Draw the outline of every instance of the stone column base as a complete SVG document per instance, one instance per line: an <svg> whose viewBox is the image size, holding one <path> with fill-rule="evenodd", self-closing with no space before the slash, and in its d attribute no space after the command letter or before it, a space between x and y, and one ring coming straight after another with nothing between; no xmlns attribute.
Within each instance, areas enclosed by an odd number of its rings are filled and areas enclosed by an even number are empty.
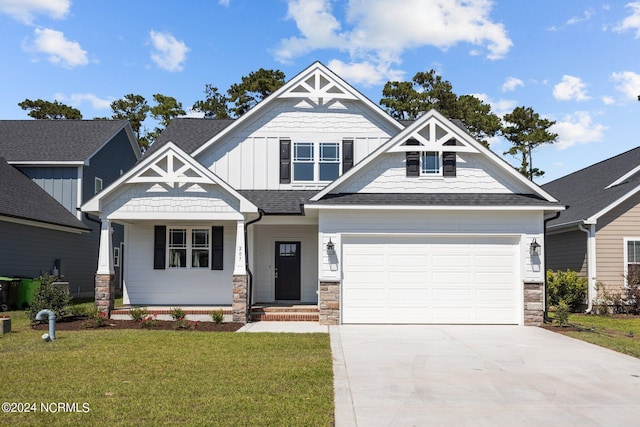
<svg viewBox="0 0 640 427"><path fill-rule="evenodd" d="M524 282L524 326L539 326L543 324L544 320L544 282Z"/></svg>
<svg viewBox="0 0 640 427"><path fill-rule="evenodd" d="M319 302L319 324L324 325L338 325L340 322L340 281L320 281Z"/></svg>
<svg viewBox="0 0 640 427"><path fill-rule="evenodd" d="M113 274L96 274L95 279L95 304L99 312L106 312L108 316L114 307L115 289L115 278Z"/></svg>
<svg viewBox="0 0 640 427"><path fill-rule="evenodd" d="M233 322L247 323L249 315L248 296L248 279L247 275L233 275L233 297L232 308Z"/></svg>

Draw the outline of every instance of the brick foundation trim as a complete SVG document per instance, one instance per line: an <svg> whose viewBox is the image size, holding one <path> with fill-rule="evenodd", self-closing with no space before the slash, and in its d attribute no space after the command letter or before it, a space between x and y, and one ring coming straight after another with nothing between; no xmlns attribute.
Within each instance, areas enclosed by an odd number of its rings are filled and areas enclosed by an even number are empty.
<svg viewBox="0 0 640 427"><path fill-rule="evenodd" d="M324 325L338 325L340 322L340 281L320 281L319 286L320 287L319 294L319 324Z"/></svg>
<svg viewBox="0 0 640 427"><path fill-rule="evenodd" d="M106 312L108 316L114 308L115 288L115 278L113 274L96 274L95 279L95 304L99 312Z"/></svg>
<svg viewBox="0 0 640 427"><path fill-rule="evenodd" d="M544 282L524 282L524 325L529 326L540 326L544 320Z"/></svg>
<svg viewBox="0 0 640 427"><path fill-rule="evenodd" d="M247 323L249 318L248 295L248 282L247 275L233 275L233 293L232 310L233 322Z"/></svg>

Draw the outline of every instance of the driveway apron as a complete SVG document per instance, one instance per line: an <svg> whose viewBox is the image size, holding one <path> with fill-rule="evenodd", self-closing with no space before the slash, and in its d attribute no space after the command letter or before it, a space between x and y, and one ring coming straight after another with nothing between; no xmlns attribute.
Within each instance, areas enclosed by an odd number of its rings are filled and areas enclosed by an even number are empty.
<svg viewBox="0 0 640 427"><path fill-rule="evenodd" d="M637 426L640 418L640 360L539 328L516 326L342 325L329 327L334 361L336 426L545 426Z"/></svg>

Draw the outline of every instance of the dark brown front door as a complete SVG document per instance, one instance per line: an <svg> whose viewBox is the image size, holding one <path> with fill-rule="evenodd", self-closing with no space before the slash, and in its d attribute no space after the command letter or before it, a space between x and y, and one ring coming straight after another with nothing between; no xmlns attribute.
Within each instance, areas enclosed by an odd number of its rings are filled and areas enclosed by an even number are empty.
<svg viewBox="0 0 640 427"><path fill-rule="evenodd" d="M301 275L300 262L300 256L301 242L275 242L275 300L300 300L300 279Z"/></svg>

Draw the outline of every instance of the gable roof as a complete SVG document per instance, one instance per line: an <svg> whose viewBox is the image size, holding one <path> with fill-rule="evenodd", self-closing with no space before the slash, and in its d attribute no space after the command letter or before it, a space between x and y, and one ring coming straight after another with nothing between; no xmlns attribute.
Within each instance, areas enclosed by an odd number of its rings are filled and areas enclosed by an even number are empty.
<svg viewBox="0 0 640 427"><path fill-rule="evenodd" d="M636 171L640 163L640 147L638 147L575 172L541 186L546 190L555 195L569 207L559 218L549 222L550 228L578 222L594 223L601 216L633 195L640 191L640 172Z"/></svg>
<svg viewBox="0 0 640 427"><path fill-rule="evenodd" d="M115 192L123 185L130 183L165 183L172 186L187 184L216 184L239 201L241 212L257 212L257 207L232 187L190 156L170 140L149 156L145 156L138 164L84 204L80 209L84 212L99 214L102 209L102 201Z"/></svg>
<svg viewBox="0 0 640 427"><path fill-rule="evenodd" d="M127 132L132 143L132 147L139 159L140 152L131 128L126 120L0 120L0 154L9 164L40 163L56 163L60 162L75 163L85 163L105 144L124 128Z"/></svg>
<svg viewBox="0 0 640 427"><path fill-rule="evenodd" d="M310 201L318 201L330 194L341 185L348 181L356 174L383 153L392 152L416 151L416 145L405 145L409 139L415 139L423 151L441 148L451 140L455 139L455 146L446 145L446 151L479 153L487 158L497 167L525 187L530 189L533 194L553 203L559 202L553 196L515 170L512 166L473 138L463 127L449 120L436 110L431 109L397 134L348 171L315 195Z"/></svg>
<svg viewBox="0 0 640 427"><path fill-rule="evenodd" d="M9 218L15 220L39 223L37 225L49 228L50 226L59 227L66 231L81 232L91 231L87 227L58 202L30 179L0 157L0 217Z"/></svg>
<svg viewBox="0 0 640 427"><path fill-rule="evenodd" d="M234 119L184 118L177 118L172 120L166 128L154 142L145 153L145 157L154 152L168 142L171 141L178 146L185 152L190 154L202 145L234 122Z"/></svg>
<svg viewBox="0 0 640 427"><path fill-rule="evenodd" d="M273 93L252 108L229 126L225 128L190 154L195 157L213 145L226 135L246 122L279 99L286 98L300 99L302 103L308 100L314 103L323 104L330 102L338 102L344 99L359 101L378 114L380 119L390 124L399 130L404 126L382 110L380 106L374 103L351 86L340 77L320 62L316 61L294 77Z"/></svg>

